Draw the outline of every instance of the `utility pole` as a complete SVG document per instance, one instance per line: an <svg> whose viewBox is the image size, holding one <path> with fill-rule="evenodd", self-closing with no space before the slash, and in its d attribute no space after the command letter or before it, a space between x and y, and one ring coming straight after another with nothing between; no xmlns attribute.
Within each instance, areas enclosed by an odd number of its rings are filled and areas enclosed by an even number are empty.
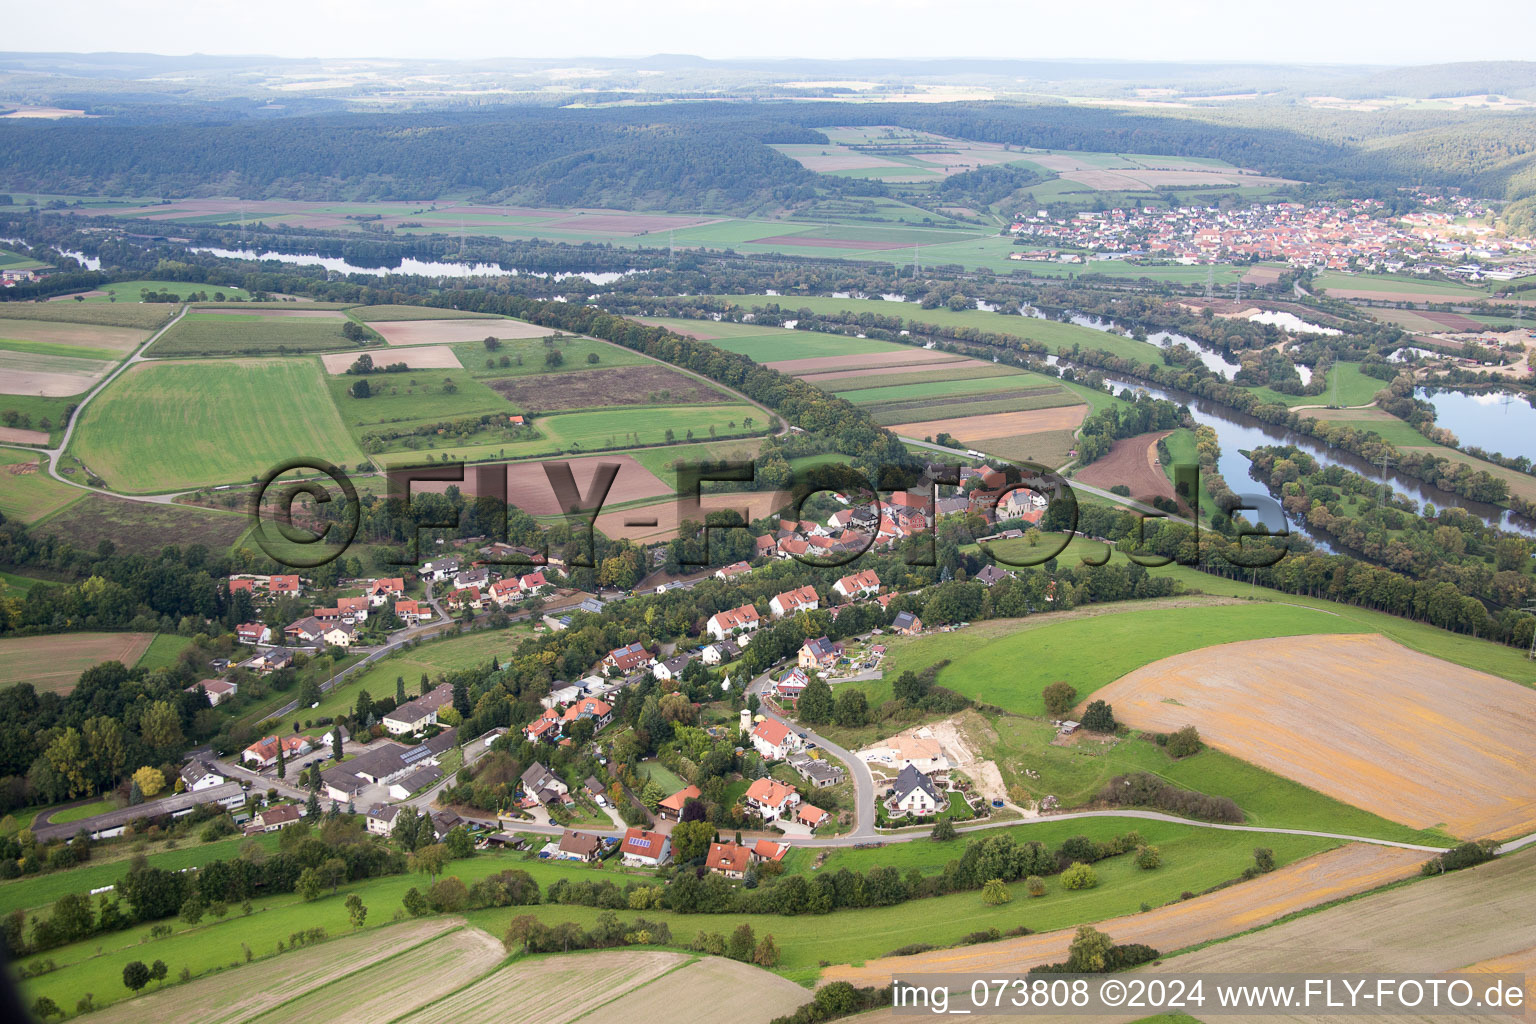
<svg viewBox="0 0 1536 1024"><path fill-rule="evenodd" d="M1533 629L1531 645L1528 654L1529 660L1536 660L1536 629ZM1525 610L1536 616L1536 599L1527 600Z"/></svg>
<svg viewBox="0 0 1536 1024"><path fill-rule="evenodd" d="M1382 485L1385 489L1389 498L1391 493L1391 485L1386 479L1386 475L1387 469L1395 464L1395 460L1389 455L1384 450L1377 461L1382 475ZM1381 502L1379 490L1377 493L1377 502L1378 508Z"/></svg>
<svg viewBox="0 0 1536 1024"><path fill-rule="evenodd" d="M1208 265L1207 270L1207 279L1205 289L1205 298L1209 299L1213 297L1214 291L1214 265Z"/></svg>

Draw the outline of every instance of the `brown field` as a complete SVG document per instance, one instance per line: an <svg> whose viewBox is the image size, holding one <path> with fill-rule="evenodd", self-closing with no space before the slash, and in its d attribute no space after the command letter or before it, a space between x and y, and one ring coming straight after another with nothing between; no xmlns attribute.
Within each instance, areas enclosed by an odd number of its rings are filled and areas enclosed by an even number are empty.
<svg viewBox="0 0 1536 1024"><path fill-rule="evenodd" d="M841 369L937 363L961 360L967 357L921 349L905 349L881 355L871 354L856 354L836 356L808 357L768 362L763 365L787 374L813 373Z"/></svg>
<svg viewBox="0 0 1536 1024"><path fill-rule="evenodd" d="M1156 443L1171 432L1165 431L1148 433L1118 440L1113 445L1109 453L1075 474L1076 478L1092 486L1107 489L1120 483L1130 488L1132 498L1146 502L1158 496L1170 499L1177 498L1172 484L1162 467L1153 464L1158 457Z"/></svg>
<svg viewBox="0 0 1536 1024"><path fill-rule="evenodd" d="M38 535L56 536L73 544L91 546L99 539L110 538L119 553L156 553L169 544L204 544L213 552L224 551L236 542L250 525L246 515L229 512L219 512L182 505L135 502L98 492L91 491L31 529Z"/></svg>
<svg viewBox="0 0 1536 1024"><path fill-rule="evenodd" d="M685 328L680 326L668 324L666 329L673 333L681 336L703 341L714 340L723 336L716 332L712 332L705 326L694 328ZM658 322L658 318L652 318L635 316L631 319L654 326L663 326ZM765 333L769 329L765 328Z"/></svg>
<svg viewBox="0 0 1536 1024"><path fill-rule="evenodd" d="M734 401L731 397L704 381L659 364L646 364L487 380L487 385L518 407L534 414L555 411L633 405L678 404L704 404Z"/></svg>
<svg viewBox="0 0 1536 1024"><path fill-rule="evenodd" d="M1365 408L1341 408L1337 409L1319 408L1301 408L1299 414L1306 417L1332 422L1347 422L1358 424L1361 429L1373 429L1376 424L1402 424L1402 420L1379 408L1369 407Z"/></svg>
<svg viewBox="0 0 1536 1024"><path fill-rule="evenodd" d="M1441 826L1458 837L1473 838L1524 834L1536 828L1536 693L1515 683L1420 654L1374 634L1289 637L1224 644L1167 658L1136 670L1094 694L1115 706L1117 716L1133 728L1169 731L1193 723L1207 743L1335 798L1417 829Z"/></svg>
<svg viewBox="0 0 1536 1024"><path fill-rule="evenodd" d="M1050 468L1060 467L1068 461L1076 447L1076 436L1073 430L1054 430L992 438L984 438L971 443L976 449L1019 462L1026 462Z"/></svg>
<svg viewBox="0 0 1536 1024"><path fill-rule="evenodd" d="M1423 334L1431 334L1444 330L1438 322L1428 319L1425 315L1413 310L1402 310L1382 307L1370 309L1369 315L1374 319L1395 325L1407 331Z"/></svg>
<svg viewBox="0 0 1536 1024"><path fill-rule="evenodd" d="M1461 296L1442 291L1438 292L1428 291L1421 292L1363 288L1330 286L1326 288L1327 298L1379 300L1392 302L1443 303L1462 301L1469 302L1481 300L1483 296L1475 294Z"/></svg>
<svg viewBox="0 0 1536 1024"><path fill-rule="evenodd" d="M794 983L758 968L717 957L694 958L689 954L664 952L608 951L570 956L544 956L512 964L433 1004L396 1020L401 1024L458 1024L465 1021L495 1020L501 1024L565 1024L570 1021L599 1019L601 1007L612 1006L627 1020L666 1021L670 1024L710 1024L721 1019L721 1007L731 1002L730 1019L745 1024L764 1024L774 1017L788 1014L809 1000L809 993ZM750 991L750 1000L733 1000L738 994Z"/></svg>
<svg viewBox="0 0 1536 1024"><path fill-rule="evenodd" d="M0 440L19 444L46 445L50 438L47 432L35 430L9 427L0 427Z"/></svg>
<svg viewBox="0 0 1536 1024"><path fill-rule="evenodd" d="M1525 973L1528 997L1536 993L1536 918L1528 912L1529 895L1536 886L1536 856L1529 850L1467 870L1374 894L1138 969L1137 974L1214 972L1377 973ZM1383 1024L1429 1024L1450 1019L1469 1024L1507 1024L1536 1021L1536 1005L1528 998L1524 1014L1372 1016ZM1304 1015L1236 1015L1225 1012L1217 1018L1225 1024L1347 1024L1362 1018L1311 1013ZM1146 1010L1113 1015L1073 1017L1084 1024L1125 1024L1145 1018ZM859 1018L860 1024L892 1024L907 1019L884 1010ZM974 1024L1018 1024L1019 1016L973 1015L966 1019ZM1117 941L1128 941L1107 925L1102 927Z"/></svg>
<svg viewBox="0 0 1536 1024"><path fill-rule="evenodd" d="M1486 329L1483 324L1471 318L1457 313L1424 311L1416 314L1438 325L1446 331L1458 333L1479 333Z"/></svg>
<svg viewBox="0 0 1536 1024"><path fill-rule="evenodd" d="M29 341L105 349L126 353L132 350L149 337L150 331L120 327L26 319L0 319L0 338L16 341Z"/></svg>
<svg viewBox="0 0 1536 1024"><path fill-rule="evenodd" d="M6 368L0 369L0 394L31 395L46 397L65 397L80 394L88 390L112 368L113 364L100 361L101 371L96 373L68 372ZM0 352L0 363L13 364L27 359L26 353Z"/></svg>
<svg viewBox="0 0 1536 1024"><path fill-rule="evenodd" d="M1082 404L1030 410L906 423L892 426L888 429L901 435L922 437L947 432L964 439L1007 436L1057 430L1075 430L1082 422L1088 411L1088 405Z"/></svg>
<svg viewBox="0 0 1536 1024"><path fill-rule="evenodd" d="M504 319L475 319L455 320L431 319L427 320L393 321L371 323L370 327L384 338L388 344L401 346L431 344L444 344L480 340L486 337L510 339L543 337L552 333L549 329L519 321Z"/></svg>
<svg viewBox="0 0 1536 1024"><path fill-rule="evenodd" d="M652 541L676 537L681 520L681 502L675 498L655 503L616 511L603 511L596 519L596 528L609 538ZM773 491L710 493L702 498L701 511L689 514L689 518L700 519L708 512L727 509L745 511L749 521L764 517L781 506L788 498Z"/></svg>
<svg viewBox="0 0 1536 1024"><path fill-rule="evenodd" d="M54 635L0 639L0 688L28 681L40 692L54 692L63 695L71 691L81 673L95 664L115 660L131 668L143 654L154 637L154 633L70 633Z"/></svg>
<svg viewBox="0 0 1536 1024"><path fill-rule="evenodd" d="M1119 943L1145 943L1168 953L1250 929L1304 909L1367 890L1416 874L1426 856L1422 852L1352 843L1286 866L1269 874L1191 899L1095 924ZM1067 929L977 945L931 951L910 956L873 959L860 966L837 965L822 970L821 982L844 980L860 986L887 984L893 976L933 973L1023 972L1037 964L1064 960L1075 929Z"/></svg>
<svg viewBox="0 0 1536 1024"><path fill-rule="evenodd" d="M909 364L880 366L872 368L842 369L828 372L796 374L800 379L819 385L827 381L924 372L920 369L915 371ZM962 358L943 361L943 370L947 373L952 370L971 369L977 370L976 376L992 375L978 371L995 371L998 376L1016 372L1013 367L1001 367L983 360ZM957 376L945 379L964 379Z"/></svg>
<svg viewBox="0 0 1536 1024"><path fill-rule="evenodd" d="M1212 186L1231 185L1250 186L1287 184L1287 179L1219 170L1144 170L1085 169L1062 172L1060 176L1098 190L1132 191L1180 186Z"/></svg>
<svg viewBox="0 0 1536 1024"><path fill-rule="evenodd" d="M129 999L92 1014L92 1020L110 1024L140 1024L145 1021L175 1021L181 1024L239 1024L268 1012L291 999L346 978L404 950L434 938L464 923L461 918L443 917L412 921L380 931L344 936L301 954L287 954L205 977L190 983L149 991L137 999Z"/></svg>
<svg viewBox="0 0 1536 1024"><path fill-rule="evenodd" d="M1243 284L1265 285L1274 284L1278 282L1283 272L1281 268L1265 266L1253 266L1248 269L1240 280Z"/></svg>
<svg viewBox="0 0 1536 1024"><path fill-rule="evenodd" d="M376 366L404 362L410 369L445 368L463 368L455 353L449 347L395 348L374 358ZM320 356L328 374L343 374L357 360L357 352L338 352Z"/></svg>
<svg viewBox="0 0 1536 1024"><path fill-rule="evenodd" d="M868 240L862 241L814 236L784 235L778 235L750 240L746 244L813 247L871 251L908 248L908 243L897 241L878 241Z"/></svg>
<svg viewBox="0 0 1536 1024"><path fill-rule="evenodd" d="M620 467L604 504L608 506L671 494L673 490L630 455L608 455L545 461L552 462L566 461L570 466L578 492L586 495L600 463L617 462ZM507 463L507 500L532 515L552 515L562 510L543 469L543 461ZM449 482L413 482L412 492L445 491ZM466 470L466 480L458 487L468 496L477 496L475 468Z"/></svg>

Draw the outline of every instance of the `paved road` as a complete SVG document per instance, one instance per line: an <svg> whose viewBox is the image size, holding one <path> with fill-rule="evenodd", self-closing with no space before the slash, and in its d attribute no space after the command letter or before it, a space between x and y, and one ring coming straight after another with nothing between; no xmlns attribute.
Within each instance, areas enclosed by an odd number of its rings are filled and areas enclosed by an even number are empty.
<svg viewBox="0 0 1536 1024"><path fill-rule="evenodd" d="M760 708L760 713L785 725L796 732L803 732L809 742L813 742L833 756L844 761L855 784L857 825L847 837L850 841L869 841L877 835L875 830L874 785L872 775L866 763L855 755L805 726L796 724L773 711L766 702ZM771 678L765 673L748 684L747 692L761 697Z"/></svg>

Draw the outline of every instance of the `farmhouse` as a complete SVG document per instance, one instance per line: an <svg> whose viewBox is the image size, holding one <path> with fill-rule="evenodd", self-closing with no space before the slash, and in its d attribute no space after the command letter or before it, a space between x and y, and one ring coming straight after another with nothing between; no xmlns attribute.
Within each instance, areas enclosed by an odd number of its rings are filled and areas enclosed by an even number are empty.
<svg viewBox="0 0 1536 1024"><path fill-rule="evenodd" d="M789 844L778 842L767 839L758 839L752 848L751 854L753 862L779 862L789 850Z"/></svg>
<svg viewBox="0 0 1536 1024"><path fill-rule="evenodd" d="M796 734L784 723L771 719L765 719L754 728L751 734L751 741L761 756L771 760L784 759L790 751L800 749L802 742Z"/></svg>
<svg viewBox="0 0 1536 1024"><path fill-rule="evenodd" d="M909 636L914 635L921 631L922 625L920 618L910 612L899 612L892 621L892 629L900 635Z"/></svg>
<svg viewBox="0 0 1536 1024"><path fill-rule="evenodd" d="M201 687L207 695L210 706L217 706L225 700L234 696L238 691L238 684L231 681L219 679L206 679L185 688L187 692L196 692Z"/></svg>
<svg viewBox="0 0 1536 1024"><path fill-rule="evenodd" d="M769 602L771 614L776 619L804 610L816 610L819 606L819 599L814 587L807 585L796 589L776 595Z"/></svg>
<svg viewBox="0 0 1536 1024"><path fill-rule="evenodd" d="M748 632L757 628L760 622L760 617L754 606L749 603L739 607L714 614L706 621L706 630L715 640L724 640L739 631Z"/></svg>
<svg viewBox="0 0 1536 1024"><path fill-rule="evenodd" d="M625 866L648 867L660 867L670 859L671 850L669 837L658 833L646 831L636 826L627 830L620 848L622 862Z"/></svg>
<svg viewBox="0 0 1536 1024"><path fill-rule="evenodd" d="M899 773L885 806L892 812L919 815L934 813L941 804L940 796L931 778L909 764Z"/></svg>
<svg viewBox="0 0 1536 1024"><path fill-rule="evenodd" d="M245 828L247 835L262 832L274 832L299 821L302 815L302 809L297 804L285 804L267 808L255 815L253 822Z"/></svg>
<svg viewBox="0 0 1536 1024"><path fill-rule="evenodd" d="M766 821L791 815L802 800L795 788L765 777L753 781L744 794L744 801L746 806Z"/></svg>
<svg viewBox="0 0 1536 1024"><path fill-rule="evenodd" d="M833 589L843 600L852 600L859 596L863 596L877 593L881 585L878 576L874 570L869 569L841 578L834 583Z"/></svg>
<svg viewBox="0 0 1536 1024"><path fill-rule="evenodd" d="M714 577L725 582L751 571L749 564L744 561L739 561L717 570Z"/></svg>
<svg viewBox="0 0 1536 1024"><path fill-rule="evenodd" d="M1007 578L1013 577L1013 573L1001 569L995 565L988 564L972 578L977 582L989 587Z"/></svg>
<svg viewBox="0 0 1536 1024"><path fill-rule="evenodd" d="M711 843L706 860L706 867L708 871L721 874L730 879L739 880L743 878L750 862L750 851L744 846L730 843Z"/></svg>
<svg viewBox="0 0 1536 1024"><path fill-rule="evenodd" d="M666 820L679 821L685 804L690 799L701 799L701 792L695 785L689 785L658 802L658 816Z"/></svg>

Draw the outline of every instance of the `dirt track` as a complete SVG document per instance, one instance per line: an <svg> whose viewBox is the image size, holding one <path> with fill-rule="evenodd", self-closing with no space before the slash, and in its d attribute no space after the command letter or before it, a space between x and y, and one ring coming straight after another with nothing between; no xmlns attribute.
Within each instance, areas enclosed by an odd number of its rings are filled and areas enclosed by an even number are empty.
<svg viewBox="0 0 1536 1024"><path fill-rule="evenodd" d="M1154 465L1157 455L1156 442L1172 432L1165 431L1142 434L1116 441L1108 454L1076 473L1075 477L1092 486L1108 489L1116 485L1126 485L1136 500L1147 502L1158 496L1173 500L1176 496L1172 483L1160 466Z"/></svg>
<svg viewBox="0 0 1536 1024"><path fill-rule="evenodd" d="M1141 913L1109 920L1095 925L1121 943L1145 943L1168 952L1247 930L1302 909L1376 887L1415 874L1426 855L1402 849L1353 844L1291 864L1272 873L1213 893ZM1025 972L1034 965L1064 960L1074 931L1066 929L991 943L871 960L862 966L837 965L823 970L821 982L845 980L857 985L887 984L893 976L935 973Z"/></svg>
<svg viewBox="0 0 1536 1024"><path fill-rule="evenodd" d="M1093 694L1113 705L1117 718L1134 728L1168 731L1193 723L1207 743L1342 801L1416 828L1443 827L1462 838L1506 837L1536 830L1536 692L1504 679L1429 657L1373 634L1303 636L1229 643L1170 657L1136 670Z"/></svg>

